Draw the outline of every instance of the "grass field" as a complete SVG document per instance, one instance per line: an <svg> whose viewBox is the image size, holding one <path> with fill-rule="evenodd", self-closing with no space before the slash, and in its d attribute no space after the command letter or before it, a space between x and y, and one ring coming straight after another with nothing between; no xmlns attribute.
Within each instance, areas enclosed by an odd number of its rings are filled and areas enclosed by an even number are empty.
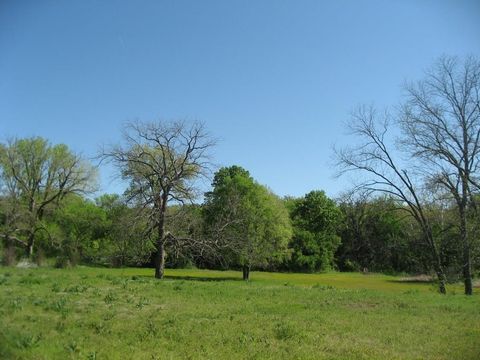
<svg viewBox="0 0 480 360"><path fill-rule="evenodd" d="M389 276L346 273L306 274L252 273L252 282L242 282L240 273L197 270L167 270L167 278L161 281L155 280L151 269L107 269L80 267L73 269L32 269L0 268L0 359L283 359L480 359L480 296L465 297L460 287L450 287L448 296L439 295L432 284L408 282Z"/></svg>

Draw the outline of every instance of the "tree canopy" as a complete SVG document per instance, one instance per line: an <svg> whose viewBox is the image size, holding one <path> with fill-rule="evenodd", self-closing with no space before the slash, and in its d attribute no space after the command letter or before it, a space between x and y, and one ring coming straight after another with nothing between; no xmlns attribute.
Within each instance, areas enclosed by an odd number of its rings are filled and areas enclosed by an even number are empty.
<svg viewBox="0 0 480 360"><path fill-rule="evenodd" d="M336 250L340 243L340 237L336 234L341 221L342 214L334 201L328 198L323 191L312 191L303 197L292 201L290 205L290 211L294 230L290 245L293 251L291 261L291 265L294 269L302 271L322 271L334 268L334 255Z"/></svg>
<svg viewBox="0 0 480 360"><path fill-rule="evenodd" d="M288 213L281 200L266 188L255 181L245 169L236 166L222 168L215 174L213 182L213 190L206 194L205 205L205 217L212 234L219 237L226 246L228 261L234 265L243 267L244 279L248 280L251 267L257 267L266 266L268 261L280 261L285 256L289 239L292 231Z"/></svg>

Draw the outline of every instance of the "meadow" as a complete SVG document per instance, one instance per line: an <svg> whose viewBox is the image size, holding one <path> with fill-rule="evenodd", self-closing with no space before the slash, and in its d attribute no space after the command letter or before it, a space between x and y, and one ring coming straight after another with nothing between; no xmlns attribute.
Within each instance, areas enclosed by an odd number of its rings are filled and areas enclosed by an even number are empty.
<svg viewBox="0 0 480 360"><path fill-rule="evenodd" d="M0 359L344 359L480 359L480 296L463 296L461 286L450 286L448 296L437 294L434 284L404 280L393 276L351 273L293 274L253 272L251 282L241 281L241 273L232 271L182 270L167 270L165 280L155 280L151 269L114 269L79 267L71 269L38 268L26 269L0 267Z"/></svg>

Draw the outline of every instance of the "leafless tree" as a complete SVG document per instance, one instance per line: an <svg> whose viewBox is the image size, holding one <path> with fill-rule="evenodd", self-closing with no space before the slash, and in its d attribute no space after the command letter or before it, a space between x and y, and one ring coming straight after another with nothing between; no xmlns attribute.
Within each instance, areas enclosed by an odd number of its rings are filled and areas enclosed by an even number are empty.
<svg viewBox="0 0 480 360"><path fill-rule="evenodd" d="M474 199L480 190L480 61L470 56L463 63L456 58L444 56L427 73L423 80L406 85L407 99L401 110L401 122L404 133L403 143L409 150L413 157L420 158L432 184L440 186L449 193L458 211L459 221L459 230L463 253L463 271L465 294L472 295L471 254L472 238L468 230L469 212L478 215Z"/></svg>
<svg viewBox="0 0 480 360"><path fill-rule="evenodd" d="M147 217L149 227L148 231L155 234L155 277L160 279L164 277L165 259L166 254L165 249L168 242L178 242L182 240L174 236L173 232L166 229L167 206L171 203L178 203L183 204L196 198L198 194L195 181L200 177L208 175L211 165L209 153L215 142L209 135L201 123L188 124L182 121L168 122L137 122L128 123L124 128L123 135L124 143L103 150L102 157L111 161L117 166L123 178L130 181L130 185L126 193L128 200L142 209L142 213Z"/></svg>
<svg viewBox="0 0 480 360"><path fill-rule="evenodd" d="M366 179L357 183L356 190L385 193L398 200L400 210L405 211L415 219L421 229L422 241L429 247L432 266L435 271L439 281L439 291L444 294L446 293L445 283L446 279L439 252L427 213L426 204L423 200L422 195L423 190L413 168L407 168L394 158L395 149L391 149L388 135L390 115L386 112L380 119L373 107L359 107L352 115L352 120L349 125L352 134L358 137L360 141L359 145L335 150L339 168L339 175L354 171L363 173Z"/></svg>

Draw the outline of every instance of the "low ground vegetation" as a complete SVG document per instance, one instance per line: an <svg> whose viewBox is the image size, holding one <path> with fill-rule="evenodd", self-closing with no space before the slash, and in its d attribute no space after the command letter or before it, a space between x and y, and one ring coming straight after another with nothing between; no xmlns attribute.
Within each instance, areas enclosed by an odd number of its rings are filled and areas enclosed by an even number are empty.
<svg viewBox="0 0 480 360"><path fill-rule="evenodd" d="M240 272L222 271L167 269L164 281L154 279L151 269L126 268L114 269L79 267L68 269L39 268L27 269L4 267L0 269L0 358L11 359L126 359L203 359L222 358L277 359L282 358L311 359L478 359L480 352L480 300L478 296L464 297L461 285L450 286L448 296L439 296L435 285L423 279L394 277L385 275L352 273L298 274L255 272L250 282L244 282Z"/></svg>

